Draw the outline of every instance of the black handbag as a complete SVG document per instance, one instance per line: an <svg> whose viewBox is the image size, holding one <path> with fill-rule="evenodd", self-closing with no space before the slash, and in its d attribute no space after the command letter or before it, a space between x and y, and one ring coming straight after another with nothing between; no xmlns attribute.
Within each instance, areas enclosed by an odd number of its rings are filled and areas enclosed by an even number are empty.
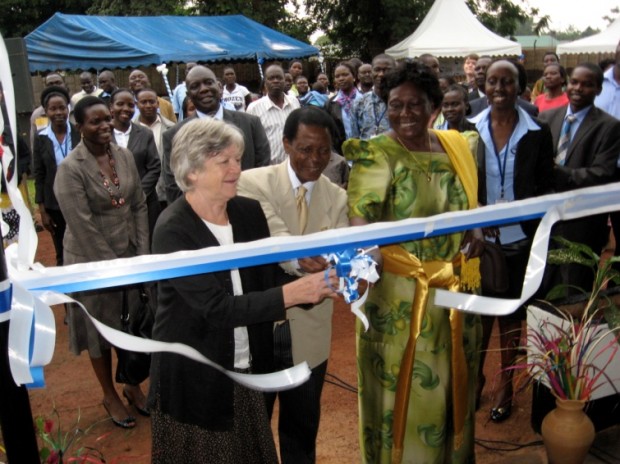
<svg viewBox="0 0 620 464"><path fill-rule="evenodd" d="M138 286L123 290L121 321L122 323L122 330L128 334L144 338L151 338L154 319L154 311L151 302L150 294L143 284ZM116 349L118 360L115 378L118 383L133 385L138 385L149 377L151 355L149 353L135 352L118 348ZM139 293L138 306L130 315L128 293L137 290Z"/></svg>
<svg viewBox="0 0 620 464"><path fill-rule="evenodd" d="M486 241L484 250L480 259L480 267L482 295L497 295L506 292L509 288L508 270L504 252L500 243Z"/></svg>

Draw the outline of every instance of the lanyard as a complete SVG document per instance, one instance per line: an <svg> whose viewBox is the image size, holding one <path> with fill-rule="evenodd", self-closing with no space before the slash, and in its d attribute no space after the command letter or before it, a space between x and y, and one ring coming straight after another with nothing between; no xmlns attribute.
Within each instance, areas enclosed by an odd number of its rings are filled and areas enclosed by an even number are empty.
<svg viewBox="0 0 620 464"><path fill-rule="evenodd" d="M65 159L69 151L69 140L71 135L69 127L67 123L67 129L65 133L65 137L63 143L60 143L57 136L50 127L50 131L54 134L54 138L53 141L59 148L63 159Z"/></svg>
<svg viewBox="0 0 620 464"><path fill-rule="evenodd" d="M504 187L505 183L506 165L509 152L510 148L510 141L517 125L518 121L518 113L514 123L509 137L506 143L506 146L504 150L503 165L500 157L501 151L500 149L499 153L496 147L494 141L491 117L489 117L488 122L488 127L491 137L493 149L498 166L500 174L500 201L504 201L504 197L505 191Z"/></svg>
<svg viewBox="0 0 620 464"><path fill-rule="evenodd" d="M60 149L62 156L63 159L66 158L68 150L68 135L66 132L65 137L65 138L62 144L56 139Z"/></svg>
<svg viewBox="0 0 620 464"><path fill-rule="evenodd" d="M387 110L387 104L386 107L378 118L377 119L376 105L374 101L372 104L374 117L375 121L375 131L378 135L378 132L380 125L381 120L383 119Z"/></svg>

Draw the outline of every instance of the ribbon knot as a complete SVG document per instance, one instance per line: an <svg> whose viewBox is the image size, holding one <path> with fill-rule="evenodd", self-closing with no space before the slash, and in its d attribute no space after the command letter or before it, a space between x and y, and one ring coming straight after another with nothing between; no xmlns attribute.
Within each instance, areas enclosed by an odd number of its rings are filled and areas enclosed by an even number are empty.
<svg viewBox="0 0 620 464"><path fill-rule="evenodd" d="M335 269L336 273L339 278L339 287L336 291L344 297L345 301L351 305L351 311L361 320L367 331L369 326L368 319L361 309L367 298L368 294L368 286L362 296L359 295L359 280L365 280L369 283L374 283L379 279L379 275L376 269L377 264L371 256L366 253L371 250L377 247L372 247L371 249L359 250L348 249L341 252L333 253L323 256L330 265L325 271L325 278L328 282L329 269Z"/></svg>

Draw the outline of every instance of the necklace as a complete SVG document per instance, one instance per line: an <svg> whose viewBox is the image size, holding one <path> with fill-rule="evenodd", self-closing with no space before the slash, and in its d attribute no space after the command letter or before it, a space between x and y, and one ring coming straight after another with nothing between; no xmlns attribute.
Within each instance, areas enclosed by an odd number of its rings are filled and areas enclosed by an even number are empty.
<svg viewBox="0 0 620 464"><path fill-rule="evenodd" d="M415 156L413 151L409 149L395 132L394 133L395 137L402 147L406 149L409 153L414 155L412 158L418 166L420 170L425 176L428 183L432 180L430 171L432 158L429 162L425 172L424 168L423 170L423 165ZM430 132L427 132L428 136L429 153L432 153L432 148Z"/></svg>
<svg viewBox="0 0 620 464"><path fill-rule="evenodd" d="M111 168L112 173L112 177L111 182L100 169L100 176L101 176L104 188L106 189L111 199L111 203L113 207L120 208L125 204L125 200L122 195L120 191L120 184L119 179L117 173L115 169L115 161L109 149L107 150L108 157L108 161ZM116 190L116 195L113 189L112 184L114 185Z"/></svg>

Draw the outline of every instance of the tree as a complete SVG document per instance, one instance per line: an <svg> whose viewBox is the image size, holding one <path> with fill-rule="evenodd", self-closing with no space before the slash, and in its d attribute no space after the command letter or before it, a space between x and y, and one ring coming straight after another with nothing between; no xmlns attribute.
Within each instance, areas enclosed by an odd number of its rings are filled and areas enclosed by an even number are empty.
<svg viewBox="0 0 620 464"><path fill-rule="evenodd" d="M611 14L603 16L603 19L607 21L607 25L609 26L614 20L618 18L618 16L620 13L620 7L618 6L611 8L610 13Z"/></svg>
<svg viewBox="0 0 620 464"><path fill-rule="evenodd" d="M0 31L4 38L18 37L22 37L28 34L46 21L57 12L61 12L69 14L84 14L91 2L86 0L0 0L0 8L3 13L0 19Z"/></svg>
<svg viewBox="0 0 620 464"><path fill-rule="evenodd" d="M310 35L315 29L314 24L304 18L300 18L296 16L300 4L299 0L290 1L286 0L194 0L186 12L191 15L207 15L212 16L223 15L240 14L252 19L266 26L307 42ZM294 11L289 11L286 5L291 5Z"/></svg>
<svg viewBox="0 0 620 464"><path fill-rule="evenodd" d="M337 2L330 0L306 0L309 16L315 19L317 26L326 32L332 42L341 45L344 55L357 55L365 61L402 40L414 31L424 18L433 4L433 0L341 0ZM519 23L532 16L537 15L536 11L527 11L508 0L468 0L468 5L481 22L497 33L504 36L513 34Z"/></svg>
<svg viewBox="0 0 620 464"><path fill-rule="evenodd" d="M182 13L183 0L160 0L156 1L146 0L94 0L86 13L92 15L115 16L143 16L170 15Z"/></svg>
<svg viewBox="0 0 620 464"><path fill-rule="evenodd" d="M589 27L582 31L578 29L573 25L570 25L567 29L560 31L552 31L552 35L558 40L565 41L571 41L590 36L600 32L600 30Z"/></svg>

